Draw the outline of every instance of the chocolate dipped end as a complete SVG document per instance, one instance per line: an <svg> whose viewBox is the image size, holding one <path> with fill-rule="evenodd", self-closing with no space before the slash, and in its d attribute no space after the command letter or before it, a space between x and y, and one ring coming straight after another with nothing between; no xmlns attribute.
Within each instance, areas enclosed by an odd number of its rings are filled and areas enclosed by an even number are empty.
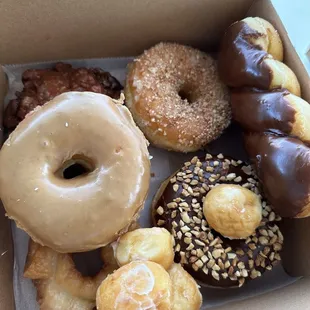
<svg viewBox="0 0 310 310"><path fill-rule="evenodd" d="M263 36L264 35L251 28L242 20L231 25L227 30L222 41L218 60L220 77L224 83L231 87L245 87L243 86L255 87L268 90L272 80L272 73L270 69L263 60L268 56L267 52L261 49L261 47L250 42L253 39Z"/></svg>
<svg viewBox="0 0 310 310"><path fill-rule="evenodd" d="M282 90L270 91L249 90L237 91L233 91L231 95L231 101L233 117L236 121L240 123L243 128L249 131L259 132L270 131L280 132L288 134L292 132L296 112L285 97L290 94L287 90L281 89Z"/></svg>
<svg viewBox="0 0 310 310"><path fill-rule="evenodd" d="M175 262L180 263L196 280L205 285L224 288L241 286L246 282L260 276L267 270L271 270L273 265L280 259L279 251L282 247L283 237L277 225L279 219L263 199L263 219L258 229L246 239L228 239L211 229L203 215L203 198L215 184L237 184L259 194L258 182L250 167L241 162L227 158L212 156L208 154L206 159L195 157L191 162L187 162L176 174L163 183L153 202L152 211L153 225L166 228L175 237Z"/></svg>
<svg viewBox="0 0 310 310"><path fill-rule="evenodd" d="M290 137L284 137L270 133L249 133L245 135L245 146L248 153L255 166L259 180L260 179L265 195L275 210L280 216L290 218L308 216L309 212L310 176L310 148L297 139Z"/></svg>

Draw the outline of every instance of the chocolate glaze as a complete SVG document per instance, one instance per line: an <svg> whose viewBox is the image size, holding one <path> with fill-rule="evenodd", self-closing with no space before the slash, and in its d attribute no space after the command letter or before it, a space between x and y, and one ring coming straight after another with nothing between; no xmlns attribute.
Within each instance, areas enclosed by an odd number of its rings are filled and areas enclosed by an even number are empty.
<svg viewBox="0 0 310 310"><path fill-rule="evenodd" d="M180 225L181 217L181 213L178 208L172 209L166 206L176 198L181 197L189 206L188 214L191 219L198 215L192 206L192 200L196 199L200 206L201 213L203 207L202 200L206 193L199 193L199 196L194 197L190 195L186 197L182 194L183 186L184 182L177 179L175 183L169 182L163 192L154 206L153 213L153 219L154 225L164 227L173 234L173 222L175 221ZM259 242L253 241L255 237L258 239L262 236L260 231L265 230L269 231L272 228L279 229L274 221L268 221L269 214L268 211L263 218L260 226L251 237L251 240L246 243L246 240L231 240L222 236L210 228L206 222L207 230L203 231L200 225L191 223L187 225L191 228L190 232L193 231L195 226L198 226L202 234L210 232L214 238L218 237L221 241L224 249L232 248L226 252L228 255L243 250L244 254L237 254L238 262L243 262L249 274L245 281L250 280L251 269L249 265L251 257L247 254L253 244L258 248L252 250L254 262L259 257L262 252L267 246L271 248L271 252L278 253L278 250L274 250L271 244L264 245ZM252 174L247 174L241 169L246 165L239 163L237 166L234 161L234 165L230 164L229 166L225 165L225 159L219 159L215 156L208 160L200 158L204 172L202 177L193 173L193 179L198 181L196 188L201 188L203 183L207 184L211 188L215 183L236 184L233 180L220 180L219 178L232 173L242 177L242 181L238 184L243 185L247 184L251 185L249 189L258 192L260 190L255 186L259 183L249 184L249 177L253 183L255 176ZM203 271L201 267L197 272L192 268L192 264L188 261L182 265L193 277L205 284L216 287L233 287L239 284L237 279L231 280L229 277L225 279L221 276L219 281L213 278L211 274L213 268L208 268L209 272L207 276ZM276 259L269 259L268 254L265 260L265 267L255 265L256 270L262 273L266 271L266 265L270 268L276 261ZM201 249L206 256L208 251L212 252L217 247L209 245L205 246L198 245L193 240L194 250ZM181 250L188 254L192 254L190 250L185 249L189 246L184 241L183 236L181 240L174 235L176 245L180 244ZM194 171L196 164L182 167L178 172L185 172ZM180 252L176 251L175 260L178 264L181 259ZM164 214L161 215L155 212L160 205L164 210ZM212 174L218 175L218 179L211 182L209 179ZM214 168L213 172L206 172L206 166L210 166ZM221 274L227 272L227 268L217 271ZM176 184L180 187L176 192L172 187ZM172 213L175 209L177 213L173 219ZM238 269L235 265L232 269L235 273ZM164 224L158 225L160 220L164 221ZM231 266L234 259L229 259ZM215 163L216 161L220 163L216 167ZM174 229L178 232L180 227ZM198 239L203 240L200 236Z"/></svg>
<svg viewBox="0 0 310 310"><path fill-rule="evenodd" d="M224 83L231 87L242 87L246 86L255 87L267 90L271 83L272 77L272 73L270 69L263 60L267 57L268 53L261 48L261 47L250 42L250 38L256 38L264 36L251 28L242 20L231 25L226 32L223 39L219 55L219 73L221 78Z"/></svg>
<svg viewBox="0 0 310 310"><path fill-rule="evenodd" d="M310 201L310 148L297 139L290 137L285 137L269 133L249 133L245 135L245 147L251 159L254 163L265 194L268 200L279 215L283 217L296 217Z"/></svg>
<svg viewBox="0 0 310 310"><path fill-rule="evenodd" d="M233 116L234 119L241 124L241 126L247 130L258 132L271 131L282 132L288 134L290 134L292 130L292 125L295 121L295 116L296 112L285 97L290 93L284 89L273 91L258 91L252 89L252 90L233 91L231 97L231 101Z"/></svg>

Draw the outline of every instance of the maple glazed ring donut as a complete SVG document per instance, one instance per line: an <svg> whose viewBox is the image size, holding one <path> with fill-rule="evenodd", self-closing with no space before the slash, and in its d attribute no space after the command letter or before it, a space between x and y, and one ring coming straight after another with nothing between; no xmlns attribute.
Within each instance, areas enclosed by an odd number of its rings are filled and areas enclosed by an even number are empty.
<svg viewBox="0 0 310 310"><path fill-rule="evenodd" d="M147 142L142 133L135 124L127 108L104 95L87 92L69 92L58 96L40 108L36 109L21 122L5 142L0 153L0 195L8 216L16 222L17 226L25 230L35 242L49 247L59 252L83 252L104 246L118 238L136 218L143 205L148 192L150 176L150 163ZM87 173L67 180L60 172L70 161L82 163Z"/></svg>
<svg viewBox="0 0 310 310"><path fill-rule="evenodd" d="M218 287L232 287L241 286L247 281L259 277L267 270L271 270L274 264L281 259L280 252L283 242L283 237L276 222L281 218L274 213L261 195L258 186L258 181L251 168L242 162L226 158L221 154L214 156L207 154L205 158L194 157L190 162L186 162L182 168L166 181L162 185L154 199L152 207L152 216L154 225L165 228L172 233L175 239L175 262L180 262L187 271L203 285ZM211 192L224 185L238 187L258 196L259 201L261 201L261 220L254 232L244 239L238 239L231 236L225 237L216 231L217 227L211 228L211 220L206 222L205 202ZM226 232L232 229L236 232L242 227L239 219L246 210L241 210L233 222L226 209L213 214L218 217L217 223L231 222L226 227ZM228 196L231 194L231 190L227 190ZM249 218L245 215L245 222ZM240 234L236 237L245 237Z"/></svg>
<svg viewBox="0 0 310 310"><path fill-rule="evenodd" d="M152 144L170 150L182 152L190 152L198 150L220 136L230 123L231 117L228 90L220 80L218 75L216 61L210 56L200 51L190 47L171 43L160 43L145 52L130 65L125 89L126 103L138 125Z"/></svg>

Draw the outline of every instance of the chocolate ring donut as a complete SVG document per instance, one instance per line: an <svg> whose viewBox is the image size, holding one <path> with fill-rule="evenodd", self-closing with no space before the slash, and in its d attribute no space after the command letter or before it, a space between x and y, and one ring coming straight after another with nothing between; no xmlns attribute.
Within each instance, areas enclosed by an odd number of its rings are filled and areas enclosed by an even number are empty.
<svg viewBox="0 0 310 310"><path fill-rule="evenodd" d="M202 284L217 287L229 287L242 286L246 281L259 277L267 270L271 270L274 264L281 260L280 253L283 242L283 237L276 222L281 219L271 209L260 193L258 181L251 167L242 162L226 158L221 154L215 156L207 154L205 158L194 157L190 162L186 162L182 168L162 184L153 201L152 210L153 225L166 228L175 237L175 261L181 263L186 270ZM229 239L222 236L211 228L204 217L202 204L205 196L216 184L237 184L254 192L262 199L262 220L255 232L246 239Z"/></svg>

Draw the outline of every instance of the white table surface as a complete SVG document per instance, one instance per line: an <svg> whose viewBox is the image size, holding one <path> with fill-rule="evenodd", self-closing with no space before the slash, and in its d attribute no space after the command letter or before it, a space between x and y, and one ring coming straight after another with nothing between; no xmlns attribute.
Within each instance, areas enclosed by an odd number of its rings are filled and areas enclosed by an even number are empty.
<svg viewBox="0 0 310 310"><path fill-rule="evenodd" d="M310 75L310 0L271 0L285 26L291 41L308 72Z"/></svg>

